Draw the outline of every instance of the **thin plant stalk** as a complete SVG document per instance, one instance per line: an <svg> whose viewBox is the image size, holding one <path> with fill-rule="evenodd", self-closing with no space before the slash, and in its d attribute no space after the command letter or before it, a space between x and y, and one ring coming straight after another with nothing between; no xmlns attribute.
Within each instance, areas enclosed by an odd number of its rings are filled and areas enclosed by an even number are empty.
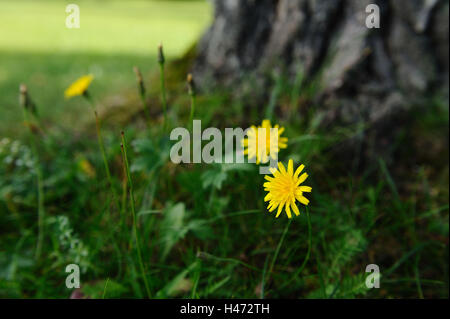
<svg viewBox="0 0 450 319"><path fill-rule="evenodd" d="M96 128L99 146L101 151L104 164L105 170L110 187L113 195L113 199L118 209L120 210L120 206L117 195L116 191L113 185L112 178L109 166L107 159L105 150L102 136L101 131L101 124L100 120L96 111L95 112Z"/></svg>
<svg viewBox="0 0 450 319"><path fill-rule="evenodd" d="M288 223L287 223L276 249L269 268L265 282L269 282L270 277L274 266L276 261L282 245L284 241L286 235L288 231L290 225L292 221L292 219L289 219ZM264 282L263 285L265 284Z"/></svg>
<svg viewBox="0 0 450 319"><path fill-rule="evenodd" d="M122 184L122 197L121 202L122 200L121 207L121 223L123 226L125 222L125 218L124 218L127 207L127 201L126 203L127 198L128 188L128 182L126 170L125 165L124 167L123 174L124 178Z"/></svg>
<svg viewBox="0 0 450 319"><path fill-rule="evenodd" d="M302 264L291 277L291 279L283 285L280 289L282 289L290 284L293 280L297 279L305 267L310 258L312 242L312 230L310 218L309 211L308 207L305 207L306 211L308 227L308 247L307 252L303 261Z"/></svg>
<svg viewBox="0 0 450 319"><path fill-rule="evenodd" d="M163 131L166 132L167 126L167 101L166 97L165 80L164 68L164 64L161 64L160 67L161 72L160 73L161 89L161 93L163 109L164 118L163 127Z"/></svg>
<svg viewBox="0 0 450 319"><path fill-rule="evenodd" d="M38 151L37 142L32 129L29 125L28 104L31 103L28 96L27 88L25 85L21 85L20 91L21 95L21 100L24 120L30 131L30 138L31 142L32 150L36 159L35 166L37 180L38 202L38 237L36 246L35 257L37 259L39 259L41 254L43 244L44 234L45 229L44 228L45 211L44 204L43 176L41 166L39 160L39 155Z"/></svg>
<svg viewBox="0 0 450 319"><path fill-rule="evenodd" d="M268 261L269 259L267 255L264 265L264 267L262 277L261 288L260 295L260 299L264 299L265 285L265 279L267 271Z"/></svg>
<svg viewBox="0 0 450 319"><path fill-rule="evenodd" d="M150 113L147 105L146 98L146 91L144 82L142 74L139 68L138 67L134 67L134 71L136 75L138 85L139 93L140 98L142 103L145 115L147 119L149 125L150 125L151 119Z"/></svg>
<svg viewBox="0 0 450 319"><path fill-rule="evenodd" d="M190 116L189 125L193 130L193 122L195 113L196 103L196 89L194 80L192 74L188 74L187 79L188 93L191 99L191 105Z"/></svg>
<svg viewBox="0 0 450 319"><path fill-rule="evenodd" d="M138 259L142 274L148 298L151 298L151 294L149 286L145 272L139 240L136 218L135 205L134 190L130 172L128 159L127 154L127 146L124 134L124 132L121 133L122 143L121 147L123 160L125 167L128 181L130 198L130 204L132 216L133 224L133 231L135 239L136 244L136 248L138 256Z"/></svg>
<svg viewBox="0 0 450 319"><path fill-rule="evenodd" d="M105 299L106 292L109 281L109 277L108 277L105 283L104 290L103 289L102 299Z"/></svg>
<svg viewBox="0 0 450 319"><path fill-rule="evenodd" d="M162 46L161 44L158 48L158 62L160 66L160 76L161 94L163 110L164 119L163 126L163 131L165 134L167 127L167 100L166 96L165 79L165 59Z"/></svg>
<svg viewBox="0 0 450 319"><path fill-rule="evenodd" d="M189 125L193 126L194 114L195 114L196 102L196 97L195 95L191 95L191 105L190 118Z"/></svg>
<svg viewBox="0 0 450 319"><path fill-rule="evenodd" d="M292 278L296 278L302 272L306 265L309 259L311 251L312 239L312 231L310 218L309 211L308 207L305 208L306 211L308 227L308 249L306 255L302 264L295 274Z"/></svg>
<svg viewBox="0 0 450 319"><path fill-rule="evenodd" d="M32 131L30 132L33 151L35 155L36 159L35 167L37 178L38 200L38 237L35 256L38 260L42 250L44 234L44 222L45 216L44 201L43 180L43 176L41 166L39 162L39 157L37 149L37 143ZM27 121L28 116L24 119ZM27 111L24 112L27 114Z"/></svg>
<svg viewBox="0 0 450 319"><path fill-rule="evenodd" d="M147 120L150 126L150 124L151 120L150 113L148 109L145 95L140 94L140 96L142 103L145 115Z"/></svg>
<svg viewBox="0 0 450 319"><path fill-rule="evenodd" d="M43 180L43 176L40 164L36 163L37 180L38 186L38 227L39 231L37 243L36 254L36 258L39 258L42 250L43 241L44 237L44 222L45 216L44 199ZM37 149L35 152L37 153ZM38 156L37 159L38 162ZM35 148L36 150L36 145Z"/></svg>
<svg viewBox="0 0 450 319"><path fill-rule="evenodd" d="M93 108L95 117L97 137L104 164L105 171L111 191L113 196L113 200L119 212L121 207L120 205L116 191L114 187L110 170L105 150L102 136L101 131L101 123L100 119L96 110L95 104L90 96L86 91L83 95Z"/></svg>
<svg viewBox="0 0 450 319"><path fill-rule="evenodd" d="M200 277L201 266L201 262L200 261L197 265L196 274L195 272L194 278L194 282L193 287L191 293L191 299L198 299L197 290L198 284Z"/></svg>

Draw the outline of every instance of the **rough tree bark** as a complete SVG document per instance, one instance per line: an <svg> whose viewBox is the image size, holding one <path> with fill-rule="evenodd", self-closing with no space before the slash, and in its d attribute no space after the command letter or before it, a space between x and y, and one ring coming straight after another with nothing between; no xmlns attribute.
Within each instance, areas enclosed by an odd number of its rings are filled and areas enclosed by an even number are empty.
<svg viewBox="0 0 450 319"><path fill-rule="evenodd" d="M353 123L362 119L370 124L382 121L394 114L420 102L425 97L440 90L448 104L448 62L449 6L447 0L215 0L215 20L199 44L199 52L194 68L195 76L205 86L210 83L237 88L249 74L261 80L261 86L267 85L262 74L281 65L293 80L301 65L307 80L318 79L321 88L315 98L318 105L326 111L328 120L337 123ZM380 29L366 28L366 6L372 3L378 4L381 12Z"/></svg>

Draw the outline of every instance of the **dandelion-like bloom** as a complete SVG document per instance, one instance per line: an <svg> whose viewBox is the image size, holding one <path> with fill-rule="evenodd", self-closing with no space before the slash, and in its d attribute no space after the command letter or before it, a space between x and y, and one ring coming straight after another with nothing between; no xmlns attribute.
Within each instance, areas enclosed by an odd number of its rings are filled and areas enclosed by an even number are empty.
<svg viewBox="0 0 450 319"><path fill-rule="evenodd" d="M278 163L278 170L274 168L269 168L274 177L265 176L265 180L269 181L264 183L264 190L270 193L265 197L264 201L269 201L268 209L270 213L278 207L276 218L278 218L284 207L288 218L292 218L291 209L297 217L300 213L296 204L296 200L305 205L309 205L309 200L302 194L306 192L311 192L312 188L308 186L300 186L307 179L308 175L307 173L299 174L304 170L304 165L300 165L294 173L293 164L293 159L289 160L287 171L281 162Z"/></svg>
<svg viewBox="0 0 450 319"><path fill-rule="evenodd" d="M273 128L278 130L278 134L270 134L272 127L270 121L266 119L262 121L262 125L257 127L251 126L247 134L248 138L243 139L241 143L244 148L244 154L247 155L249 160L256 157L256 164L265 163L269 162L269 156L277 160L277 154L280 150L287 147L288 138L281 136L284 131L284 127L279 127L278 123ZM259 129L265 129L265 134L260 134Z"/></svg>
<svg viewBox="0 0 450 319"><path fill-rule="evenodd" d="M64 94L66 98L69 98L85 94L90 84L94 78L94 76L90 74L81 77L74 82L66 89Z"/></svg>

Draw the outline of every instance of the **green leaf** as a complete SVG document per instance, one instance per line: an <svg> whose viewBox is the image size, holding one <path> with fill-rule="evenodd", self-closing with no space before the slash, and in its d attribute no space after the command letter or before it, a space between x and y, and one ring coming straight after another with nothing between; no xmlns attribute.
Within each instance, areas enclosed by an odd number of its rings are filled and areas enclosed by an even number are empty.
<svg viewBox="0 0 450 319"><path fill-rule="evenodd" d="M149 139L138 139L133 142L134 151L138 154L134 160L130 168L132 172L147 171L152 171L156 169L162 165L167 161L169 153L167 149L170 146L164 141L160 141L159 145L155 145L153 141Z"/></svg>
<svg viewBox="0 0 450 319"><path fill-rule="evenodd" d="M213 169L206 171L202 176L203 188L206 189L210 187L213 187L219 190L223 187L222 186L223 182L227 179L227 173L221 169Z"/></svg>
<svg viewBox="0 0 450 319"><path fill-rule="evenodd" d="M180 293L184 292L189 289L191 285L191 281L186 279L187 274L196 268L197 262L193 262L191 265L181 272L161 289L157 292L156 297L161 299L174 296Z"/></svg>
<svg viewBox="0 0 450 319"><path fill-rule="evenodd" d="M193 232L195 236L202 240L205 240L209 238L213 238L213 233L212 229L209 225L207 220L200 219L196 219L189 222L187 226L188 231L192 231Z"/></svg>
<svg viewBox="0 0 450 319"><path fill-rule="evenodd" d="M164 211L164 219L162 225L163 234L162 239L162 259L164 260L167 256L173 247L178 241L184 237L188 230L184 225L185 209L185 205L182 203L181 203L171 206Z"/></svg>
<svg viewBox="0 0 450 319"><path fill-rule="evenodd" d="M331 243L328 254L331 261L329 271L329 275L333 276L341 273L342 266L344 266L365 249L367 245L367 241L363 234L362 230L356 229L351 229L347 231L343 235Z"/></svg>

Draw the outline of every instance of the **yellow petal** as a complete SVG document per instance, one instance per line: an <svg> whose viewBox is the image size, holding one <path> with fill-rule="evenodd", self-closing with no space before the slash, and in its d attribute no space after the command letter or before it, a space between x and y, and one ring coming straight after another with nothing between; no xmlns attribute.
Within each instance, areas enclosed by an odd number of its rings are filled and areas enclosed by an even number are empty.
<svg viewBox="0 0 450 319"><path fill-rule="evenodd" d="M269 208L269 212L273 212L277 207L277 204L275 202L271 202L273 203L270 203Z"/></svg>
<svg viewBox="0 0 450 319"><path fill-rule="evenodd" d="M291 158L288 163L288 171L287 171L289 176L293 176L293 161Z"/></svg>
<svg viewBox="0 0 450 319"><path fill-rule="evenodd" d="M312 190L312 188L308 186L301 186L299 187L300 191L305 192L311 192Z"/></svg>
<svg viewBox="0 0 450 319"><path fill-rule="evenodd" d="M282 211L284 204L285 203L280 203L278 207L276 218L278 218L280 215Z"/></svg>
<svg viewBox="0 0 450 319"><path fill-rule="evenodd" d="M307 205L309 204L309 200L303 196L299 196L298 201L299 199L300 203L305 204L303 205Z"/></svg>
<svg viewBox="0 0 450 319"><path fill-rule="evenodd" d="M299 175L304 168L305 167L303 164L299 166L295 172L294 177L294 178L298 178Z"/></svg>
<svg viewBox="0 0 450 319"><path fill-rule="evenodd" d="M265 128L270 128L271 126L270 120L266 119L262 121L262 127Z"/></svg>
<svg viewBox="0 0 450 319"><path fill-rule="evenodd" d="M278 162L278 166L280 173L284 175L285 173L286 175L286 170L282 162Z"/></svg>
<svg viewBox="0 0 450 319"><path fill-rule="evenodd" d="M292 216L290 208L290 204L288 201L286 204L285 211L286 209L286 213L289 219L293 217Z"/></svg>
<svg viewBox="0 0 450 319"><path fill-rule="evenodd" d="M300 213L299 210L296 204L295 203L295 199L293 199L292 202L291 206L292 206L293 211L297 217L298 215L299 217Z"/></svg>
<svg viewBox="0 0 450 319"><path fill-rule="evenodd" d="M307 173L303 173L299 178L296 183L297 186L302 183L307 179L308 175Z"/></svg>

